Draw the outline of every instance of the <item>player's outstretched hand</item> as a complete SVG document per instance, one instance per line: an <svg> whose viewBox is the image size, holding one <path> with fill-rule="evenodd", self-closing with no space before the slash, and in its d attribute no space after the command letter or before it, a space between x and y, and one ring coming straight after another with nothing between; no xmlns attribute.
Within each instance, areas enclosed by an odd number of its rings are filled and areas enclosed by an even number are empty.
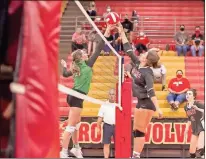
<svg viewBox="0 0 206 159"><path fill-rule="evenodd" d="M61 64L63 67L67 67L67 65L66 61L62 59L61 62Z"/></svg>

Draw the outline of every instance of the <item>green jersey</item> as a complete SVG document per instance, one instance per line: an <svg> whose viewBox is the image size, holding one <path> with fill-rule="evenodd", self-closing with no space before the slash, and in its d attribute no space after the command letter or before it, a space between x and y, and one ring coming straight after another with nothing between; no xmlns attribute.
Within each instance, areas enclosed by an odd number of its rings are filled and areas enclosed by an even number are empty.
<svg viewBox="0 0 206 159"><path fill-rule="evenodd" d="M88 66L85 62L86 61L83 61L77 64L80 68L80 76L78 76L74 77L74 85L73 89L78 90L87 94L89 91L90 85L92 78L92 68Z"/></svg>
<svg viewBox="0 0 206 159"><path fill-rule="evenodd" d="M82 61L76 64L80 67L80 76L78 76L74 77L74 85L73 89L76 90L78 90L85 93L86 94L88 94L90 86L90 85L92 78L92 68L99 55L104 47L104 42L103 40L99 40L101 41L97 42L97 46L94 53L88 60L89 61ZM71 71L67 71L67 69L65 66L63 69L63 76L66 77L72 76L72 72Z"/></svg>

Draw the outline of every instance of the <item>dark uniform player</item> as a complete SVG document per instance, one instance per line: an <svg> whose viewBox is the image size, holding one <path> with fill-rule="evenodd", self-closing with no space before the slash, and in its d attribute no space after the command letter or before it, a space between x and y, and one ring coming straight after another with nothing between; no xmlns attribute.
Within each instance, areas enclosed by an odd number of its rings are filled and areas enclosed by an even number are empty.
<svg viewBox="0 0 206 159"><path fill-rule="evenodd" d="M188 121L185 133L185 135L187 134L189 127L191 124L192 134L190 145L190 150L189 150L191 159L196 157L196 148L201 156L203 157L204 153L204 105L199 102L195 100L197 94L195 89L189 89L186 94L187 104L184 108L188 117L189 121Z"/></svg>
<svg viewBox="0 0 206 159"><path fill-rule="evenodd" d="M151 67L155 64L157 64L159 60L159 56L157 54L156 50L151 50L146 53L142 54L141 55L139 59L136 56L133 52L133 51L125 35L123 28L121 24L119 24L118 29L122 40L124 51L128 54L132 61L135 65L131 72L131 76L130 74L127 75L132 77L137 88L136 87L137 93L138 103L135 110L134 121L133 131L134 135L134 147L133 158L140 158L140 153L141 153L144 146L145 140L145 132L147 127L151 120L153 115L156 110L158 111L159 117L162 117L162 113L159 107L158 101L155 95L154 89L153 86L154 81L153 80L153 72L150 67Z"/></svg>

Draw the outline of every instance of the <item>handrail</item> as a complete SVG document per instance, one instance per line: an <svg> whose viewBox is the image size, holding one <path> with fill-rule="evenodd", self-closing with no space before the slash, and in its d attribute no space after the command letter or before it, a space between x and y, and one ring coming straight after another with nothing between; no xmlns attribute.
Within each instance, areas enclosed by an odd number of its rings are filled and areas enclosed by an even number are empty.
<svg viewBox="0 0 206 159"><path fill-rule="evenodd" d="M185 17L169 16L139 16L138 19L139 26L139 30L143 30L144 31L147 33L153 32L157 33L158 31L156 28L160 28L159 31L160 31L166 33L166 34L168 33L168 37L173 36L175 35L180 24L185 24L187 28L187 24L189 24L188 20L191 22L195 21L194 26L198 23L202 23L201 27L204 28L204 17L196 16L191 17L183 16ZM77 16L76 19L76 28L78 24L80 21L82 23L80 24L88 22L83 20L82 19L86 17L81 16ZM167 22L164 26L164 19L171 20L171 23L167 24ZM169 33L168 30L163 28L170 28L172 29ZM95 16L102 19L103 19L103 16ZM149 27L152 29L144 29L147 28ZM151 34L147 36L154 36ZM133 16L129 16L130 19ZM156 22L159 25L155 25ZM191 27L193 25L189 25L188 28L189 26ZM81 20L77 20L81 18ZM120 19L123 20L123 18ZM131 22L133 22L132 19ZM94 18L96 17L91 17ZM150 24L152 25L147 25ZM162 36L161 34L160 36ZM154 19L156 20L153 20ZM168 26L169 25L171 26ZM173 30L173 33L172 31Z"/></svg>

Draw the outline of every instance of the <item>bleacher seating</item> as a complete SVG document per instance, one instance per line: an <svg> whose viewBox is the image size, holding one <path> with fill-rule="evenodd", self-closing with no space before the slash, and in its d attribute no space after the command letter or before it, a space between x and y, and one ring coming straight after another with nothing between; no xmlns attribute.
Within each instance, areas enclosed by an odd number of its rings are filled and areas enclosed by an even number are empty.
<svg viewBox="0 0 206 159"><path fill-rule="evenodd" d="M203 102L204 98L204 69L203 71L204 63L204 59L199 57L195 58L191 57L177 57L175 52L169 51L163 51L161 58L161 62L164 64L167 69L167 76L166 80L167 84L171 78L175 77L176 73L176 70L180 69L184 71L186 76L191 83L191 87L198 89L198 97L197 99ZM118 80L114 80L113 76L115 71L114 72L115 65L116 57L106 57L102 56L98 58L98 59L93 69L94 73L92 81L91 88L88 95L92 97L97 99L104 100L107 98L107 91L108 87L104 86L106 85L114 88L117 81ZM184 104L181 104L179 110L176 112L171 111L170 107L167 101L166 102L166 97L169 91L161 91L161 84L155 84L155 88L157 97L159 101L160 106L164 112L164 116L168 118L174 118L176 117L181 118L185 118L185 113L183 108ZM82 116L91 117L97 115L99 109L99 105L91 103L85 101ZM66 95L60 93L60 113L63 117L68 115L69 108L66 102ZM67 78L61 77L59 81L69 87L72 87L73 82L72 78ZM108 66L112 66L108 71L107 75L101 73L101 69L98 67L105 66L106 61ZM129 63L130 59L129 57L125 56L125 64ZM135 107L137 101L136 98L133 98L133 107ZM71 60L71 58L68 59ZM98 85L98 90L97 88Z"/></svg>
<svg viewBox="0 0 206 159"><path fill-rule="evenodd" d="M162 49L165 49L165 44L170 44L174 42L173 38L175 33L179 30L179 25L183 23L186 27L186 31L191 35L194 31L194 27L197 25L201 26L202 33L204 30L204 2L199 0L195 1L190 0L186 1L163 1L159 0L155 1L121 1L121 3L117 3L116 1L107 1L107 2L96 0L97 11L99 15L103 15L105 11L106 6L111 5L112 10L120 14L123 19L124 14L132 15L132 10L136 10L140 16L139 28L145 32L149 38L153 39L153 45L158 46Z"/></svg>
<svg viewBox="0 0 206 159"><path fill-rule="evenodd" d="M121 1L121 3L117 3L116 1L107 1L106 4L105 1L96 1L97 11L99 15L102 15L107 5L110 5L112 9L116 12L121 13L121 15L127 14L131 15L132 10L135 9L142 18L142 29L146 31L147 35L151 38L151 47L158 47L162 49L161 56L161 61L167 69L167 84L171 78L175 77L176 70L181 69L185 72L185 76L188 78L191 83L191 87L198 90L198 100L204 102L204 58L195 57L177 57L176 52L171 50L167 51L164 50L167 43L168 44L174 47L175 45L173 38L175 31L179 29L179 24L185 24L187 30L190 34L193 33L195 25L200 25L202 30L204 30L204 6L202 1L162 1ZM116 57L105 57L101 56L98 59L93 69L94 73L93 77L90 91L88 95L95 98L103 100L107 99L106 89L105 84L115 87L117 81L112 77L115 77L117 72ZM171 111L170 107L166 100L166 97L169 91L161 91L161 84L155 84L155 88L157 96L160 106L164 112L164 116L168 118L186 118L185 113L183 109L184 104L181 104L179 110L176 112ZM99 105L89 103L85 101L82 116L89 117L97 116ZM68 114L69 108L66 102L66 95L60 93L60 100L59 98L60 106L60 116L67 116ZM59 82L69 87L73 86L73 82L72 78L65 78L61 76ZM109 69L105 68L109 74L102 73L100 68L105 66L105 63L111 67ZM130 59L125 56L125 63L128 63ZM136 104L136 97L133 100L133 108ZM98 91L101 89L95 89L100 86L103 91ZM68 58L68 63L71 63L71 58Z"/></svg>

